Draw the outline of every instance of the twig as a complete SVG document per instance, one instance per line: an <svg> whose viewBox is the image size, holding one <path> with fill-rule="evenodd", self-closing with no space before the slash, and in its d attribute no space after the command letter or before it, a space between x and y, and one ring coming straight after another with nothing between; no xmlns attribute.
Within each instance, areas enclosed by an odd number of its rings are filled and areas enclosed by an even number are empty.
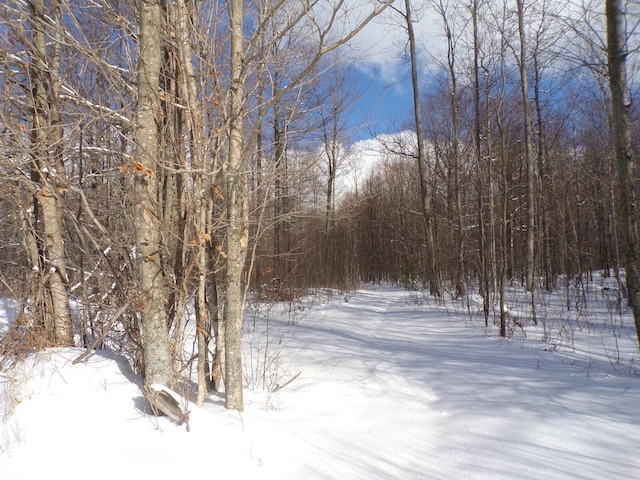
<svg viewBox="0 0 640 480"><path fill-rule="evenodd" d="M95 339L87 350L79 356L72 361L72 366L78 363L88 356L95 348L106 336L115 323L118 318L127 310L131 303L131 299L122 306L116 312L99 337Z"/></svg>
<svg viewBox="0 0 640 480"><path fill-rule="evenodd" d="M287 386L291 383L298 377L300 376L302 372L298 372L297 374L293 376L293 377L283 384L278 386L269 393L275 393L279 391Z"/></svg>

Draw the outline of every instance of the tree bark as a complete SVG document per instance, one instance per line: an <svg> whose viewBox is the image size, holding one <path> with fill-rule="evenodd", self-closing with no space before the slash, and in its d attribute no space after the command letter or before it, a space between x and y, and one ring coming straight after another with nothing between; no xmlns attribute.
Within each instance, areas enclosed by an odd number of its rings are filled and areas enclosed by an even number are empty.
<svg viewBox="0 0 640 480"><path fill-rule="evenodd" d="M226 305L224 318L225 328L225 408L241 411L244 409L241 340L241 334L243 319L243 298L241 282L248 245L248 203L246 162L243 161L243 101L244 91L242 82L243 44L243 0L229 0L229 9L231 44L230 71L231 69L229 136L229 147L227 167L227 232Z"/></svg>
<svg viewBox="0 0 640 480"><path fill-rule="evenodd" d="M635 197L632 184L633 153L631 143L629 112L631 105L627 84L626 63L626 35L624 27L624 17L621 0L606 0L607 26L607 45L609 80L611 93L613 130L615 155L619 176L620 213L624 234L626 269L626 280L630 306L632 310L640 347L640 261L636 233L634 214Z"/></svg>
<svg viewBox="0 0 640 480"><path fill-rule="evenodd" d="M39 185L36 194L42 215L43 231L44 262L39 266L46 272L51 299L53 320L51 327L52 343L57 346L72 345L74 341L70 311L65 249L63 241L63 197L65 190L65 174L62 147L63 139L61 121L58 106L59 102L58 95L59 45L54 41L52 58L48 55L45 29L46 21L44 0L31 1L34 36L34 57L31 67L33 81L32 96L32 152ZM52 16L59 19L57 2L51 2Z"/></svg>
<svg viewBox="0 0 640 480"><path fill-rule="evenodd" d="M506 295L506 284L510 269L510 247L509 240L510 218L508 209L510 196L510 181L508 167L507 137L504 118L504 108L507 83L507 68L505 54L507 47L506 39L502 35L500 47L500 81L499 94L495 110L496 123L500 145L500 187L501 191L500 220L500 265L498 283L499 307L499 333L500 337L506 337L507 312L505 303ZM504 25L506 12L503 11L502 25Z"/></svg>
<svg viewBox="0 0 640 480"><path fill-rule="evenodd" d="M162 60L162 31L163 13L162 0L140 0L138 4L140 24L139 33L138 90L135 136L136 140L134 193L135 197L134 218L138 288L138 309L142 322L145 369L145 381L147 385L160 384L173 388L175 381L167 327L163 273L160 261L160 241L161 225L158 198L157 172L158 140L158 122L161 109L159 97L159 78Z"/></svg>

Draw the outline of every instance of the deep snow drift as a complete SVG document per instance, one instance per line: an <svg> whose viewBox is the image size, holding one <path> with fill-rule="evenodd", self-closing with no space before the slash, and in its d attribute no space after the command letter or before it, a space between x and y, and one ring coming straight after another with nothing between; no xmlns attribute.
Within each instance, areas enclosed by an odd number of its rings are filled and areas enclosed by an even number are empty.
<svg viewBox="0 0 640 480"><path fill-rule="evenodd" d="M640 479L640 378L636 367L637 353L631 316L619 314L595 286L586 309L576 304L570 312L563 308L564 296L545 297L537 326L515 326L511 340L496 339L496 327L484 328L473 303L470 308L454 302L440 307L418 293L372 286L343 295L311 295L298 305L248 306L245 337L247 373L246 411L242 414L224 410L222 398L211 394L201 409L191 404L190 430L151 415L136 378L124 360L108 352L96 352L78 365L70 365L81 349L55 350L27 360L16 370L1 373L0 479L7 480L39 478L136 478L166 478L195 476L270 479L532 479Z"/></svg>

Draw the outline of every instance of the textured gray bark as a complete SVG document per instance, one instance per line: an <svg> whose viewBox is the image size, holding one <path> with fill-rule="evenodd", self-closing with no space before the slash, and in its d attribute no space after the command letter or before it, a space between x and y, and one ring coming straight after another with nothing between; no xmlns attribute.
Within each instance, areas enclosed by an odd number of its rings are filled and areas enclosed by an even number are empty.
<svg viewBox="0 0 640 480"><path fill-rule="evenodd" d="M135 207L134 218L137 278L139 283L138 302L137 307L141 316L144 347L145 371L145 380L147 385L158 383L174 388L174 375L168 334L162 271L160 261L160 225L157 196L157 166L158 142L157 117L160 111L159 90L159 77L162 59L161 41L162 37L163 8L160 0L140 0L138 5L140 22L139 37L138 92L135 137L136 138L134 200Z"/></svg>
<svg viewBox="0 0 640 480"><path fill-rule="evenodd" d="M607 40L608 66L612 105L612 115L615 155L619 176L620 213L624 234L626 269L626 279L630 305L632 309L637 334L640 346L640 260L634 215L635 196L633 191L632 180L633 155L629 117L631 102L628 91L626 68L626 33L624 27L624 19L621 0L606 0L607 26Z"/></svg>
<svg viewBox="0 0 640 480"><path fill-rule="evenodd" d="M241 81L243 52L243 0L230 0L229 5L231 40L231 84L230 99L229 148L227 168L227 247L226 286L226 305L224 319L225 327L225 408L241 411L244 409L242 380L243 380L242 367L241 336L243 313L242 277L248 244L248 217L247 176L246 165L243 159L243 86Z"/></svg>

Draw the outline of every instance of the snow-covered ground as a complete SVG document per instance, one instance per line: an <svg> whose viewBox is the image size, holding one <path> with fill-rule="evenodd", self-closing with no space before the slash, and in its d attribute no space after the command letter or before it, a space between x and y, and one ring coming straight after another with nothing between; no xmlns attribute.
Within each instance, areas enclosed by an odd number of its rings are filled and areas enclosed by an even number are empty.
<svg viewBox="0 0 640 480"><path fill-rule="evenodd" d="M539 326L515 327L511 340L497 339L495 326L485 328L476 306L439 305L417 293L385 287L368 286L345 295L309 297L289 311L282 305L259 309L248 308L245 362L255 370L247 375L246 409L242 415L224 410L222 398L211 394L202 409L190 404L190 430L149 414L138 380L124 360L109 352L96 352L78 365L70 364L83 350L66 349L47 352L22 363L16 371L0 372L1 387L0 480L47 478L173 478L304 479L640 479L640 381L633 325L629 315L619 316L598 289L593 290L588 308L562 309L566 299L560 295L544 298L545 308L538 311ZM277 393L265 394L258 371L264 373L271 388L281 387Z"/></svg>

